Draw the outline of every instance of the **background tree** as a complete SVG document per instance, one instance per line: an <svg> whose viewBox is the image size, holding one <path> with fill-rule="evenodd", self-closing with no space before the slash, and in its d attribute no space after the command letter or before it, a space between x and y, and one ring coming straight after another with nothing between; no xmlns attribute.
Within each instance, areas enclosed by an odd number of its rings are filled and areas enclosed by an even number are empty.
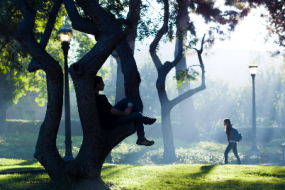
<svg viewBox="0 0 285 190"><path fill-rule="evenodd" d="M171 109L180 102L198 92L206 88L205 84L204 71L204 67L201 56L203 49L204 37L201 44L201 50L197 50L198 55L201 69L202 69L202 85L194 89L188 91L182 95L170 101L167 96L165 88L165 82L166 76L172 68L176 66L182 57L183 46L182 42L182 38L179 39L179 52L175 58L174 62L165 62L163 65L157 55L156 50L161 39L163 35L168 32L169 12L169 2L166 0L163 1L164 7L164 23L160 30L158 31L156 36L150 46L150 54L158 72L158 76L156 84L156 87L158 91L159 98L161 105L162 130L162 132L164 143L164 149L163 158L165 163L171 163L176 161L175 150L174 146L172 129L171 125L170 114ZM180 27L179 23L180 17L178 14L177 19L177 28Z"/></svg>
<svg viewBox="0 0 285 190"><path fill-rule="evenodd" d="M216 25L211 26L208 32L209 36L205 41L208 45L212 45L216 38L224 39L225 37L229 36L229 32L233 31L239 19L241 19L246 16L250 9L243 2L242 6L235 4L231 4L240 10L238 11L234 11L230 9L223 11L216 7L214 1L188 1L180 0L172 2L173 8L171 8L171 14L167 13L164 14L164 26L158 31L156 36L150 47L150 53L159 73L157 81L157 87L160 99L162 110L162 125L164 144L164 160L168 163L176 161L173 140L172 131L170 123L170 111L176 104L198 92L206 88L205 87L204 78L201 86L195 89L190 89L171 101L168 100L165 90L165 78L169 71L180 62L184 51L188 48L193 47L197 42L194 23L189 21L188 13L188 9L192 10L203 17L206 23L212 22ZM162 67L155 50L158 48L158 44L164 34L168 33L168 37L171 41L173 38L174 29L176 29L176 33L175 37L177 38L176 49L176 56L174 62L166 62ZM202 78L204 77L204 69L201 56L203 48L202 46L200 51L196 50L198 54L200 65L202 69ZM189 68L190 73L183 75L187 77L197 73ZM192 36L186 38L187 31L190 31ZM184 42L185 46L183 49L183 39L188 39L188 43ZM178 68L185 68L185 61L182 66ZM219 27L224 24L223 28ZM204 39L203 37L202 44L203 45Z"/></svg>

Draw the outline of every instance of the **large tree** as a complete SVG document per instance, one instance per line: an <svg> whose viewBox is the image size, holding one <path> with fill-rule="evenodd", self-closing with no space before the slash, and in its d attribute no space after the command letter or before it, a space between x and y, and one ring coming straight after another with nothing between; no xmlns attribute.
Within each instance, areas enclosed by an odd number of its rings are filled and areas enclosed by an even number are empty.
<svg viewBox="0 0 285 190"><path fill-rule="evenodd" d="M46 4L53 4L54 7L61 5L62 0L48 1L41 1L13 0L13 1L22 14L23 18L22 24L16 33L15 37L34 59L29 66L29 71L34 72L41 68L46 74L48 98L46 114L43 124L41 126L34 156L44 167L48 173L52 182L63 185L78 183L87 189L97 188L100 189L106 188L101 179L101 169L104 161L110 150L126 137L132 134L137 130L133 122L119 127L111 131L104 130L100 125L96 107L95 95L93 89L95 75L109 56L115 49L120 57L122 64L122 70L125 80L125 95L130 99L142 110L143 108L139 93L139 88L140 78L132 52L126 40L129 30L128 23L132 21L132 15L129 15L127 19L123 21L115 18L110 12L106 12L98 3L98 1L86 0L77 0L76 3L71 0L64 0L65 7L71 20L73 28L79 31L94 35L97 41L93 48L82 58L77 62L70 66L69 71L75 87L78 109L83 131L83 140L81 148L78 155L75 160L66 163L59 154L56 145L56 139L62 112L63 98L63 74L62 69L58 62L45 51L45 48L55 22L50 18L56 16L58 12L52 11L48 13L50 17L39 44L36 40L33 32L36 20L36 15L42 8Z"/></svg>

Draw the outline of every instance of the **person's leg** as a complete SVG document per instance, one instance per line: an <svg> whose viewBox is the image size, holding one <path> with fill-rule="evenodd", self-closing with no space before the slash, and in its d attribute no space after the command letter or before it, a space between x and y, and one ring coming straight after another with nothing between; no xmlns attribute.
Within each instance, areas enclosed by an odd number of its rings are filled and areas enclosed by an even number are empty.
<svg viewBox="0 0 285 190"><path fill-rule="evenodd" d="M115 108L121 111L124 111L127 106L128 103L132 103L133 104L132 109L132 113L139 112L141 111L136 107L136 105L131 102L133 101L131 101L127 98L125 98L123 99L117 103L114 107ZM153 124L156 120L155 118L145 117L147 116L142 116L143 120L143 124L149 125Z"/></svg>
<svg viewBox="0 0 285 190"><path fill-rule="evenodd" d="M138 108L134 105L132 101L127 98L125 98L121 100L115 105L114 104L114 108L115 108L121 111L124 111L127 106L128 103L132 103L133 104L132 109L132 113L135 112L140 112Z"/></svg>
<svg viewBox="0 0 285 190"><path fill-rule="evenodd" d="M232 148L231 143L229 143L224 153L225 160L225 164L228 164L228 153L230 152L231 148Z"/></svg>
<svg viewBox="0 0 285 190"><path fill-rule="evenodd" d="M118 119L117 125L119 125L132 121L136 120L137 124L137 133L138 139L144 139L145 137L145 135L143 123L142 114L138 112L135 112L130 114L126 116L117 117L119 118Z"/></svg>
<svg viewBox="0 0 285 190"><path fill-rule="evenodd" d="M241 164L240 157L239 159L237 148L237 143L233 143L233 151L236 158L237 158L238 164Z"/></svg>

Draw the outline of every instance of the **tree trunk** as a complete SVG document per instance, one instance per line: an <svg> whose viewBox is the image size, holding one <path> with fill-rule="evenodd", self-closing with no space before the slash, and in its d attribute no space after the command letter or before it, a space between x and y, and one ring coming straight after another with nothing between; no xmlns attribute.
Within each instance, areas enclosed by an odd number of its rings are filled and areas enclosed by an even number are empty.
<svg viewBox="0 0 285 190"><path fill-rule="evenodd" d="M136 128L133 122L122 125L110 131L106 130L101 127L97 112L94 89L92 91L94 84L94 73L89 72L78 74L76 72L77 67L74 63L69 70L72 77L76 93L78 109L83 131L83 140L81 148L75 160L67 164L65 170L69 173L76 177L80 184L86 184L85 180L88 179L88 184L95 188L102 189L106 188L101 178L101 171L104 161L111 150L115 146L125 138L135 132ZM142 104L138 92L139 87L138 72L135 63L129 48L127 49L128 44L124 41L118 45L117 49L121 59L126 61L122 66L125 79L127 79L125 85L127 97L134 101L135 104L140 105L137 107L142 108ZM111 42L114 40L109 40L107 41ZM86 69L86 71L90 71L90 69ZM98 41L97 44L101 42Z"/></svg>
<svg viewBox="0 0 285 190"><path fill-rule="evenodd" d="M179 110L181 118L181 126L179 129L179 133L178 131L179 136L178 138L185 141L195 141L197 136L197 132L195 124L194 110L194 106L192 97L190 97L183 101L184 102L179 103ZM183 41L183 51L182 58L179 62L175 67L176 71L176 73L180 70L186 70L187 68L186 57L185 46L185 42L187 42L187 26L190 20L187 7L187 1L179 1L179 11L180 17L179 24L182 29L181 30ZM190 82L186 82L182 84L182 88L178 89L178 91L179 95L180 95L189 90L190 90ZM176 42L175 51L174 55L177 56L179 50L178 43L179 40L177 38Z"/></svg>
<svg viewBox="0 0 285 190"><path fill-rule="evenodd" d="M174 144L173 139L173 135L170 116L170 111L166 101L166 105L162 103L161 110L162 116L161 114L162 120L162 132L164 145L163 162L169 164L175 162L176 162L176 157Z"/></svg>
<svg viewBox="0 0 285 190"><path fill-rule="evenodd" d="M179 103L179 110L181 118L181 125L178 132L179 136L178 138L185 141L195 141L197 136L197 130L196 130L194 113L195 111L194 106L193 99L194 98L190 97L183 101L184 102ZM183 56L180 62L176 65L175 70L176 68L176 73L180 70L186 70L187 68L186 57L184 53ZM179 88L178 91L179 96L191 89L190 86L190 82L186 82L182 84L182 88ZM176 41L175 55L177 55L178 49L177 45L178 41Z"/></svg>
<svg viewBox="0 0 285 190"><path fill-rule="evenodd" d="M6 76L0 75L0 134L6 134L8 130L7 130L6 113L8 107L6 103L3 99L3 94L2 87L5 77Z"/></svg>
<svg viewBox="0 0 285 190"><path fill-rule="evenodd" d="M122 65L121 60L117 52L115 50L112 54L115 59L117 63L117 72L116 89L116 94L115 103L117 103L121 100L126 97L125 93L124 80L124 76L122 72ZM134 55L135 41L133 40L129 42L128 43Z"/></svg>
<svg viewBox="0 0 285 190"><path fill-rule="evenodd" d="M41 163L48 173L51 182L66 187L71 187L75 188L77 184L84 189L108 189L105 185L101 178L101 171L103 163L108 153L120 142L127 137L136 132L136 125L132 122L119 126L112 130L106 130L101 127L97 111L94 89L94 82L95 76L106 60L115 49L116 47L122 63L122 71L124 74L126 96L134 102L141 111L143 108L139 93L140 78L132 52L129 46L124 38L124 34L120 27L114 24L114 20L104 10L96 1L86 0L77 0L78 5L84 10L85 14L89 15L89 19L80 17L75 6L74 1L68 0L64 1L70 17L78 29L87 30L93 32L98 40L94 47L80 60L69 67L69 72L73 80L76 93L79 114L83 131L83 142L77 157L73 161L65 162L59 154L56 145L56 140L62 113L63 97L63 73L59 63L52 58L37 42L33 34L33 27L35 22L36 14L27 1L21 0L14 0L14 2L21 11L24 17L21 27L17 32L15 38L19 41L46 73L47 82L48 100L47 109L44 121L40 129L34 157ZM87 25L79 25L83 23L87 23Z"/></svg>
<svg viewBox="0 0 285 190"><path fill-rule="evenodd" d="M134 55L135 44L135 40L137 36L137 31L138 21L140 17L140 13L141 9L140 4L141 6L141 0L130 0L129 5L129 9L128 18L131 17L132 17L132 27L127 38L127 41L130 48L132 52L132 55ZM116 94L115 103L119 102L122 99L126 97L124 85L124 76L122 73L122 61L118 55L116 51L112 53L114 54L113 55L116 60L117 64L117 73L116 90Z"/></svg>
<svg viewBox="0 0 285 190"><path fill-rule="evenodd" d="M112 54L116 61L117 65L117 73L116 88L115 103L117 103L122 99L126 97L125 94L124 81L124 77L122 71L121 61L119 56L115 50Z"/></svg>

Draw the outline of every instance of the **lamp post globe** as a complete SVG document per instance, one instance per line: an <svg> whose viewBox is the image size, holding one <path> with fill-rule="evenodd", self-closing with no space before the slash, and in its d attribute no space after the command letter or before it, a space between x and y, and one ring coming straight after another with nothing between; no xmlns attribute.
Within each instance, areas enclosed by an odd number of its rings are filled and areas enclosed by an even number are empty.
<svg viewBox="0 0 285 190"><path fill-rule="evenodd" d="M67 59L69 47L69 43L71 39L72 35L72 28L71 30L68 26L64 25L58 32L58 34L62 43L61 43L64 54L64 60L65 84L65 110L65 146L66 144L64 160L67 161L75 160L72 154L72 149L71 132L71 128L70 111L70 107L69 88L68 69Z"/></svg>
<svg viewBox="0 0 285 190"><path fill-rule="evenodd" d="M253 62L251 65L250 63L249 70L252 77L252 93L253 91L252 98L252 146L250 150L250 154L255 155L259 155L260 153L260 151L258 147L257 148L256 135L256 113L255 96L255 77L257 73L257 71L258 65Z"/></svg>

